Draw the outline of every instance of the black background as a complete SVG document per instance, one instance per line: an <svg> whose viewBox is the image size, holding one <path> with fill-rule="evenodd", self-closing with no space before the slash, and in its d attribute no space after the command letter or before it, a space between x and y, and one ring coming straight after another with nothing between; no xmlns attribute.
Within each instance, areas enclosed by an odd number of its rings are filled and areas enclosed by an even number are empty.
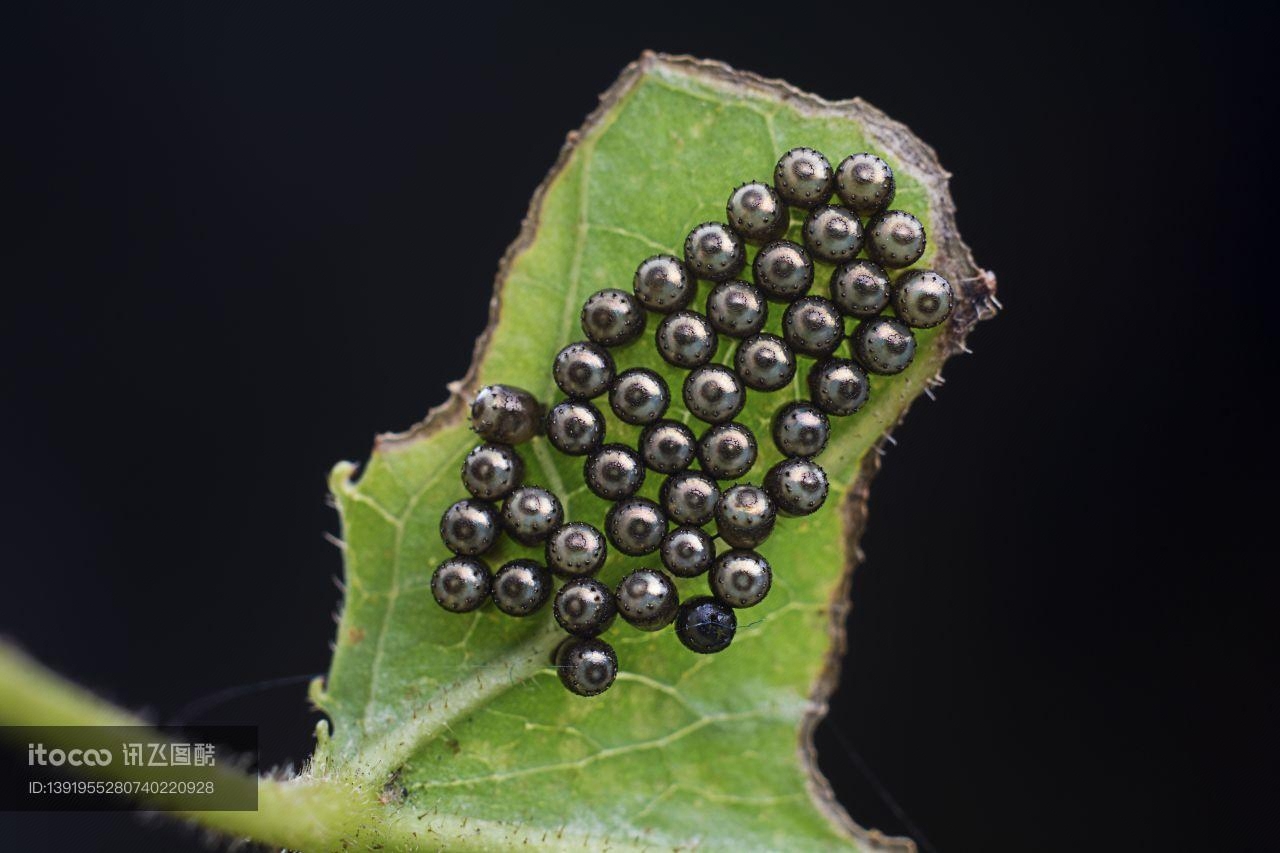
<svg viewBox="0 0 1280 853"><path fill-rule="evenodd" d="M324 671L341 561L321 533L336 530L323 483L333 461L367 457L373 433L414 423L466 369L497 261L563 141L625 64L647 48L718 58L833 98L860 95L914 128L952 172L961 229L981 264L998 272L1006 313L977 330L936 403L918 403L875 485L842 685L818 737L824 771L857 820L895 833L909 830L859 766L859 755L938 851L1264 849L1250 824L1274 805L1276 758L1262 739L1280 706L1274 652L1275 560L1262 545L1274 522L1270 360L1276 304L1271 20L1231 7L994 7L805 3L754 10L732 3L557 10L546 5L458 4L457 8L235 4L58 7L6 12L6 130L11 212L3 305L3 580L0 627L57 669L161 720L218 689ZM205 849L196 831L122 815L1 814L0 837L27 851ZM266 764L301 760L311 745L303 682L296 678L216 706L217 721L259 723Z"/></svg>

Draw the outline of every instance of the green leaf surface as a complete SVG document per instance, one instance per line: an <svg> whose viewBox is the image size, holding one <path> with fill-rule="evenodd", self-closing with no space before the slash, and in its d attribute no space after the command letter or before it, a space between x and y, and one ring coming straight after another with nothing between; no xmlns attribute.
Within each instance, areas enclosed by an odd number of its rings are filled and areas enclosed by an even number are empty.
<svg viewBox="0 0 1280 853"><path fill-rule="evenodd" d="M332 736L321 739L312 773L379 789L383 807L424 846L688 849L906 849L911 845L857 828L831 797L812 760L810 736L839 668L848 585L880 440L930 382L976 320L992 312L994 278L976 268L956 232L945 177L932 152L902 127L860 101L833 103L712 63L649 54L625 71L581 130L571 135L499 270L490 327L477 346L477 362L446 403L408 433L381 437L366 466L337 465L330 482L341 514L346 594L331 673L312 695L331 720ZM617 650L622 671L612 690L591 700L571 695L560 685L548 658L561 637L548 609L522 621L487 608L460 616L438 609L428 590L432 569L448 556L437 534L442 511L465 494L459 478L461 459L478 442L467 426L464 402L480 384L500 382L528 388L548 404L560 398L549 369L557 349L582 336L578 323L583 299L603 286L627 289L638 261L655 252L680 254L684 235L698 222L723 219L728 192L744 179L768 179L780 153L798 144L822 149L835 162L852 151L871 150L886 158L898 176L897 207L915 212L930 231L929 251L919 266L934 266L959 286L962 302L947 326L918 335L920 354L904 375L873 378L871 402L859 414L834 421L833 438L821 460L833 484L827 507L806 519L783 519L761 551L775 567L775 587L762 605L739 613L740 631L727 652L706 657L687 652L670 630L643 634L620 621L605 637ZM541 437L520 447L531 482L549 487L563 500L568 518L602 526L607 505L583 486L582 459L562 456ZM740 419L760 436L761 458L747 479L756 483L779 457L767 435L771 415L781 404L804 396L803 378L813 361L803 357L794 387L772 394L753 392ZM654 349L652 315L645 336L615 354L620 367L645 366L661 372L676 393L671 414L699 430L678 399L684 372L663 364ZM611 585L632 569L658 561L612 553L600 577ZM634 444L640 430L615 420L605 405L610 440ZM494 566L517 555L541 556L508 540L489 556ZM682 596L706 593L706 577L680 581ZM722 336L717 360L728 364L735 343ZM820 264L814 293L824 293L831 268ZM662 479L651 473L642 493L654 497ZM782 310L771 305L769 328L777 333ZM696 307L704 303L709 284L701 282Z"/></svg>

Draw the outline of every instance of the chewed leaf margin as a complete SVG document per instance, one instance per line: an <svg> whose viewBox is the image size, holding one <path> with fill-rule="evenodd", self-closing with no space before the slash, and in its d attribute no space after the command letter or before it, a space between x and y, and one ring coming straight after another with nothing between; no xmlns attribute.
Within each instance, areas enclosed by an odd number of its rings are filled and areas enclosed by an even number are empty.
<svg viewBox="0 0 1280 853"><path fill-rule="evenodd" d="M939 368L948 355L963 349L965 336L976 322L994 314L994 276L977 268L955 230L954 213L946 187L947 176L932 153L903 127L859 100L831 104L782 84L733 70L718 63L648 54L625 71L581 130L570 134L554 168L535 194L520 234L501 261L491 305L489 325L477 342L474 361L464 380L450 385L450 398L408 432L378 437L372 460L358 482L353 482L354 466L339 465L330 481L348 529L355 514L385 514L389 533L404 527L404 518L372 501L363 491L372 478L397 479L394 459L424 441L459 425L466 417L466 401L481 383L481 368L491 347L511 269L535 240L547 190L566 167L581 140L599 126L645 75L653 75L678 86L691 79L738 94L766 97L802 113L833 115L859 122L880 148L890 150L922 180L929 205L932 264L958 286L961 298L950 322L922 342L918 373ZM390 802L413 791L397 792L396 780L418 746L432 739L450 749L450 721L474 710L508 687L483 673L461 673L453 682L438 684L433 696L444 697L444 705L411 696L387 715L393 724L387 725L370 708L352 709L336 695L335 684L348 675L340 669L340 658L366 641L366 627L348 620L349 611L344 611L329 689L317 685L312 697L338 723L331 742L321 742L315 768L388 786ZM845 494L841 508L845 561L843 574L826 609L830 647L804 708L795 748L807 773L808 795L827 818L870 849L910 849L910 843L859 829L835 800L814 759L812 734L836 681L843 650L850 577L862 554L855 546L865 524L867 488L879 464L880 437L862 455L856 479ZM556 634L532 624L520 630L525 641L495 668L505 679L532 678L546 669L545 649L555 644ZM443 481L456 488L454 462L467 447L465 431L440 450ZM894 426L922 385L903 391L886 429ZM348 584L360 582L352 548L347 548ZM404 588L395 585L388 593L398 595Z"/></svg>

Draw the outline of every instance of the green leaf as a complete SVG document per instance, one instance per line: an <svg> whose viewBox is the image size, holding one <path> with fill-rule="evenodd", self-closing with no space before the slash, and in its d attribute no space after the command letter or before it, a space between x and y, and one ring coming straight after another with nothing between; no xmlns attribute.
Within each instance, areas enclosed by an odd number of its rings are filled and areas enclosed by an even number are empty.
<svg viewBox="0 0 1280 853"><path fill-rule="evenodd" d="M524 227L499 267L490 327L477 346L475 366L442 406L406 434L381 436L363 472L341 463L330 478L342 520L347 591L331 673L312 696L332 722L332 737L321 739L312 774L379 791L387 820L432 843L496 848L519 845L728 849L910 848L854 826L815 768L810 737L839 669L848 587L880 440L931 382L976 320L993 312L994 279L977 268L956 232L944 173L931 151L902 127L862 101L832 103L715 63L647 54L625 71L581 130L570 135L557 163L534 197ZM689 654L670 631L643 634L620 622L606 637L617 649L622 672L611 691L590 700L567 693L548 663L560 636L548 610L522 621L488 608L463 616L438 609L429 592L430 572L447 556L437 533L442 510L465 495L459 479L460 460L476 441L466 422L464 401L483 383L502 382L527 388L548 403L557 397L549 366L560 346L582 337L577 323L582 300L602 286L628 288L636 263L654 252L680 253L684 235L698 222L723 219L728 191L743 180L768 177L780 153L796 145L814 146L835 159L867 149L888 159L898 177L897 207L915 212L930 231L925 260L959 286L963 300L948 325L919 335L920 353L905 374L872 379L872 400L860 414L834 422L833 438L822 459L834 487L826 508L807 519L783 519L762 551L775 567L775 584L764 604L739 614L742 627L730 650L712 657ZM607 504L585 491L580 460L559 455L541 438L521 447L530 480L558 493L570 518L601 525ZM804 358L794 387L770 395L753 393L740 419L762 438L755 482L779 457L767 437L770 415L782 403L803 396ZM677 392L671 416L685 415L677 396L684 373L665 365L654 351L651 323L644 338L616 354L620 368L641 365L660 371ZM613 553L600 578L613 584L629 569L656 562ZM634 443L639 431L607 416L610 440ZM518 554L539 554L506 541L492 557L493 566ZM705 577L680 582L682 595L704 593ZM733 342L723 338L717 361L729 361ZM651 475L643 493L655 496L661 478ZM776 332L782 311L773 308L769 326ZM817 293L831 270L819 265Z"/></svg>

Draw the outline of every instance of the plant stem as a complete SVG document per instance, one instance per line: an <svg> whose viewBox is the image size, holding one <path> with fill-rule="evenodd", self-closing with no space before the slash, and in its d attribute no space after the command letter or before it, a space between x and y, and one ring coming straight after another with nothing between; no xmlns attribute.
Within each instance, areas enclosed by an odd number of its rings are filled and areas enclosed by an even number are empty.
<svg viewBox="0 0 1280 853"><path fill-rule="evenodd" d="M324 775L305 774L289 780L259 778L257 811L193 811L174 814L233 838L241 838L308 853L361 850L412 851L428 848L456 851L597 849L603 846L616 851L652 849L652 843L592 834L566 827L548 829L404 807L397 803L397 791L385 791L365 773L349 767ZM0 639L0 726L150 726L146 720L119 708L51 671L9 643ZM75 744L56 742L56 729L48 733L50 747L71 747ZM111 778L109 769L93 768L103 778Z"/></svg>
<svg viewBox="0 0 1280 853"><path fill-rule="evenodd" d="M337 848L345 839L354 839L380 808L374 794L340 781L303 776L293 780L260 779L257 811L216 811L184 812L179 814L209 828L237 837L242 837L299 850L325 850ZM149 726L147 721L125 711L58 676L7 642L0 641L0 726Z"/></svg>

